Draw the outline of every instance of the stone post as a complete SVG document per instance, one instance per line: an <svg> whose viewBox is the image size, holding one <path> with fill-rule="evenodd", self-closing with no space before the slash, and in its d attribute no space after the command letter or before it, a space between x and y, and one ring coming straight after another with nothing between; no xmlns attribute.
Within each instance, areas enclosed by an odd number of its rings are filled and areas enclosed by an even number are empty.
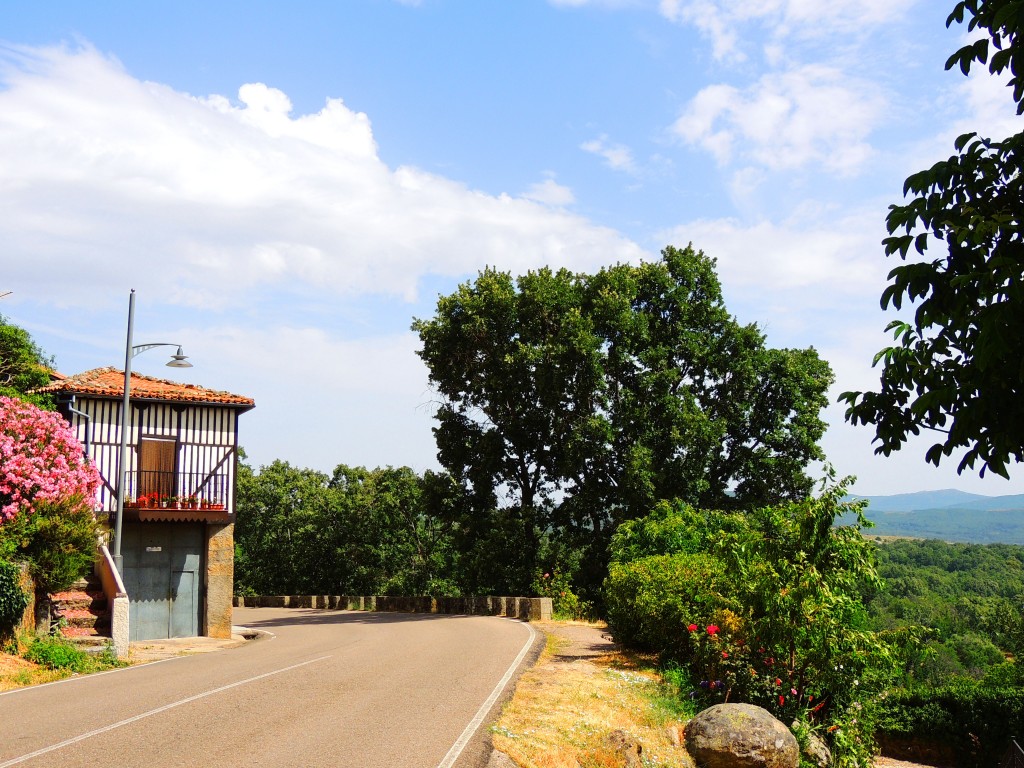
<svg viewBox="0 0 1024 768"><path fill-rule="evenodd" d="M234 554L233 525L206 524L206 575L205 634L210 637L223 638L231 638L233 591L233 558Z"/></svg>

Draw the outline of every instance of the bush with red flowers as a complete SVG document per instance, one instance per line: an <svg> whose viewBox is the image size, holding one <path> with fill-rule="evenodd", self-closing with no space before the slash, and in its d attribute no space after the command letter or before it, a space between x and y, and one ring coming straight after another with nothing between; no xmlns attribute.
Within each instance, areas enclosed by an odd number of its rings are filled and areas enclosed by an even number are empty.
<svg viewBox="0 0 1024 768"><path fill-rule="evenodd" d="M623 523L613 541L612 562L605 586L610 622L619 640L659 652L663 658L686 670L694 687L689 696L704 705L722 702L751 703L764 707L784 722L819 731L832 745L836 766L864 765L873 750L872 711L877 695L885 689L894 671L894 654L882 636L865 628L864 596L879 588L872 545L861 536L859 507L844 502L845 483L824 488L821 497L742 513L704 512L681 505L659 507L648 519ZM833 528L837 515L853 511L860 524ZM650 550L667 542L677 550L665 553Z"/></svg>

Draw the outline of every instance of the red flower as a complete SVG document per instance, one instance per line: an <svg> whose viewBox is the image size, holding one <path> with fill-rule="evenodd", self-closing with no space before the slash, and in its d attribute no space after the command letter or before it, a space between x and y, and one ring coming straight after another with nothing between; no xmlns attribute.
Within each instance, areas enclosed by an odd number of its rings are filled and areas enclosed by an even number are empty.
<svg viewBox="0 0 1024 768"><path fill-rule="evenodd" d="M726 651L722 651L721 655L723 659L727 659L729 656L728 652Z"/></svg>
<svg viewBox="0 0 1024 768"><path fill-rule="evenodd" d="M785 701L785 697L783 695L779 695L779 706L783 706Z"/></svg>
<svg viewBox="0 0 1024 768"><path fill-rule="evenodd" d="M690 623L687 627L687 628L689 632L693 632L697 630L698 626L694 623Z"/></svg>
<svg viewBox="0 0 1024 768"><path fill-rule="evenodd" d="M782 682L780 678L777 677L775 680L775 685L777 686L781 686Z"/></svg>
<svg viewBox="0 0 1024 768"><path fill-rule="evenodd" d="M712 636L716 635L720 631L718 625L708 625L706 628L707 633Z"/></svg>

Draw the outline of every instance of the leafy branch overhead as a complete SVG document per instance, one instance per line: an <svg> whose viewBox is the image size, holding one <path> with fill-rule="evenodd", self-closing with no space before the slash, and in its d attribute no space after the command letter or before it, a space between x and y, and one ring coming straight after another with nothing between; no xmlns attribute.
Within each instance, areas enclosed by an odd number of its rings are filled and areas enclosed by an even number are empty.
<svg viewBox="0 0 1024 768"><path fill-rule="evenodd" d="M1008 463L1024 460L1024 246L1022 238L1024 132L997 141L968 132L955 141L955 155L907 178L903 189L908 203L891 206L887 219L888 237L882 242L887 256L898 255L905 263L893 269L881 298L882 309L914 307L913 320L895 319L887 327L896 342L877 353L874 363L882 366L879 391L842 393L848 422L876 425L876 452L886 455L900 449L910 436L929 430L943 435L926 451L926 460L938 466L943 458L962 451L958 472L979 465L982 476L988 470L1008 478ZM1024 110L1024 52L1019 35L1024 23L1024 0L966 0L957 4L947 20L947 26L968 18L968 29L985 31L987 37L966 45L950 57L945 66L968 74L975 63L986 64L991 75L1013 73L1008 83L1020 115ZM941 255L928 260L927 255L941 249Z"/></svg>

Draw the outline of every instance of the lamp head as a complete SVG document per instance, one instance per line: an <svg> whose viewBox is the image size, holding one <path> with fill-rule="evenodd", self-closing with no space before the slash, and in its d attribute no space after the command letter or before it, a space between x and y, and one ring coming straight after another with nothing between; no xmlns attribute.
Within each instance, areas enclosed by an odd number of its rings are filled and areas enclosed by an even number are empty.
<svg viewBox="0 0 1024 768"><path fill-rule="evenodd" d="M172 359L166 364L168 367L183 368L189 368L193 367L192 364L187 361L187 357L183 353L181 346L178 346L176 354L172 355Z"/></svg>

